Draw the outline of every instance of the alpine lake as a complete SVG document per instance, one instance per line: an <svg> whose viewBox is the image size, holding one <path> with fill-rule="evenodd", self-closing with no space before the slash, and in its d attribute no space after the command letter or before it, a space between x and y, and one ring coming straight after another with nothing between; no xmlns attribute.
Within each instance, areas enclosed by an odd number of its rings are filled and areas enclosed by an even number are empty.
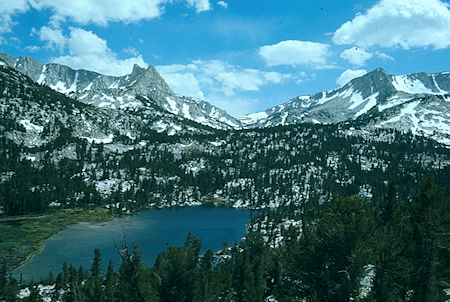
<svg viewBox="0 0 450 302"><path fill-rule="evenodd" d="M246 235L246 228L251 216L251 210L220 207L213 207L197 206L192 207L157 209L149 209L135 215L117 218L107 222L82 222L70 225L66 228L48 238L40 251L32 256L30 260L14 270L12 274L16 279L31 280L37 281L48 277L51 271L55 278L65 262L76 267L81 266L86 269L90 267L94 254L94 248L100 249L103 269L107 266L110 259L113 263L116 270L120 265L120 257L115 246L120 248L124 240L125 234L128 246L135 242L142 255L142 261L147 266L152 266L158 256L168 245L182 246L189 232L201 239L202 245L201 254L208 249L215 251L221 250L224 240L231 246L235 241L239 242Z"/></svg>

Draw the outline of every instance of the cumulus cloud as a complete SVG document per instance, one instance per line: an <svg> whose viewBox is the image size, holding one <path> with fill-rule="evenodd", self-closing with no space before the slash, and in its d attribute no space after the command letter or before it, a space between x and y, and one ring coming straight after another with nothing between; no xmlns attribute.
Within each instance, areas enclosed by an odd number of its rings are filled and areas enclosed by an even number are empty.
<svg viewBox="0 0 450 302"><path fill-rule="evenodd" d="M93 23L99 25L105 25L109 22L123 22L127 23L136 22L143 19L150 19L158 17L162 14L161 4L165 1L161 0L146 1L134 0L121 1L123 0L87 0L67 1L45 0L32 0L30 3L32 7L39 10L46 9L52 10L54 14L53 20L63 20L68 19L80 24L84 24Z"/></svg>
<svg viewBox="0 0 450 302"><path fill-rule="evenodd" d="M201 60L194 60L191 64L181 65L177 64L173 65L158 66L157 68L175 92L186 94L186 91L190 89L186 86L190 86L194 96L202 97L206 94L201 90L223 94L227 96L234 96L237 91L258 91L262 86L273 83L279 83L291 77L291 75L254 69L244 68L232 65L221 60L211 60L207 61ZM178 91L176 87L184 88Z"/></svg>
<svg viewBox="0 0 450 302"><path fill-rule="evenodd" d="M0 0L0 35L11 32L14 22L12 17L17 14L26 12L31 8L38 10L48 10L52 13L49 22L50 27L43 27L48 32L42 32L42 40L47 40L46 48L61 48L61 45L55 39L59 38L54 36L57 32L50 32L49 29L55 30L61 27L62 23L67 22L73 22L84 25L89 24L94 24L103 26L107 26L109 22L116 22L131 23L160 17L164 12L165 6L175 2L171 0L151 0L147 1L135 0L81 0L71 1L49 0ZM177 0L185 3L189 6L195 8L197 13L210 10L211 6L209 0ZM8 43L4 37L0 36L0 43ZM221 6L227 2L219 1ZM53 35L53 37L47 36L44 35Z"/></svg>
<svg viewBox="0 0 450 302"><path fill-rule="evenodd" d="M365 65L366 61L372 58L373 54L366 51L360 48L354 47L353 47L343 51L340 56L341 58L346 60L350 62L350 63L354 65L361 66Z"/></svg>
<svg viewBox="0 0 450 302"><path fill-rule="evenodd" d="M11 32L11 28L13 23L11 16L15 14L20 13L26 12L29 8L28 1L26 0L13 0L15 1L7 0L0 0L0 34Z"/></svg>
<svg viewBox="0 0 450 302"><path fill-rule="evenodd" d="M224 1L219 1L216 3L224 8L227 8L228 7L228 3Z"/></svg>
<svg viewBox="0 0 450 302"><path fill-rule="evenodd" d="M53 62L69 66L75 69L83 69L92 70L104 74L117 76L126 74L131 72L134 64L137 64L144 67L147 66L140 54L126 59L119 59L115 53L108 48L107 42L96 35L92 32L79 28L70 27L70 36L64 40L69 53L68 55L60 56L53 59Z"/></svg>
<svg viewBox="0 0 450 302"><path fill-rule="evenodd" d="M85 0L69 1L47 0L29 0L30 5L36 10L50 9L53 13L51 20L51 24L56 25L68 20L81 24L94 24L106 26L110 22L119 22L130 23L137 22L141 20L147 20L159 17L164 13L165 5L173 2L165 0L151 0L147 1L135 0ZM189 6L194 8L198 13L204 11L210 10L211 6L209 0L183 0ZM19 0L22 2L27 3L27 0Z"/></svg>
<svg viewBox="0 0 450 302"><path fill-rule="evenodd" d="M367 72L367 70L363 69L354 70L348 69L347 69L340 75L336 81L337 84L341 86L345 85L346 83L355 78L365 75Z"/></svg>
<svg viewBox="0 0 450 302"><path fill-rule="evenodd" d="M356 15L352 20L345 23L337 29L333 36L333 41L337 44L351 44L362 46L401 47L405 49L409 49L413 47L432 47L436 49L443 49L450 46L450 16L449 5L438 0L382 0L365 13Z"/></svg>
<svg viewBox="0 0 450 302"><path fill-rule="evenodd" d="M271 45L266 45L259 48L259 54L265 61L268 66L291 65L291 66L306 65L312 65L318 67L324 67L327 61L327 57L330 56L329 45L315 42L292 40L287 40Z"/></svg>
<svg viewBox="0 0 450 302"><path fill-rule="evenodd" d="M186 71L184 72L176 73L167 72L164 67L160 66L158 70L169 85L172 89L174 91L179 94L195 97L203 99L206 97L204 93L201 86L200 81L193 72Z"/></svg>
<svg viewBox="0 0 450 302"><path fill-rule="evenodd" d="M196 60L191 63L183 65L179 64L157 66L157 69L175 92L180 94L202 98L226 110L231 114L236 116L251 111L250 105L255 103L249 99L235 96L238 92L257 91L265 85L281 83L289 79L293 78L291 74L286 74L255 69L243 68L229 64L221 60Z"/></svg>
<svg viewBox="0 0 450 302"><path fill-rule="evenodd" d="M45 26L43 26L40 30L36 30L35 28L32 29L32 33L38 35L41 41L47 42L45 47L51 49L58 49L61 51L63 51L65 47L66 43L66 39L63 34L61 29L55 29Z"/></svg>

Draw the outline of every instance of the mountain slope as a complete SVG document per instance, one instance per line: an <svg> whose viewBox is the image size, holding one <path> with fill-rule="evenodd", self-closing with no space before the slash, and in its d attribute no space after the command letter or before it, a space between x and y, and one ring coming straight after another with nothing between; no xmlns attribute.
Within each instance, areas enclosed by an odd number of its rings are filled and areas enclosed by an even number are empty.
<svg viewBox="0 0 450 302"><path fill-rule="evenodd" d="M170 88L154 67L150 66L146 69L135 65L131 74L119 77L104 75L95 72L84 70L75 70L63 65L52 63L44 65L27 57L21 57L17 59L6 54L0 53L0 58L9 66L18 70L40 84L46 85L59 92L79 101L101 107L134 111L149 108L148 104L155 105L161 109L169 112L214 128L235 128L241 126L239 121L229 115L224 111L200 99L181 96L176 95Z"/></svg>
<svg viewBox="0 0 450 302"><path fill-rule="evenodd" d="M55 91L44 85L39 85L23 74L3 64L0 68L0 108L2 117L0 127L5 137L15 142L30 148L44 146L52 142L60 136L62 130L69 137L85 140L91 143L102 143L106 144L125 140L132 145L137 144L142 140L146 140L149 135L155 137L159 133L163 135L172 135L177 134L182 135L209 134L213 133L213 129L187 120L183 118L158 109L152 110L151 105L142 97L135 98L146 105L145 109L137 111L127 112L106 108L100 108L73 100Z"/></svg>
<svg viewBox="0 0 450 302"><path fill-rule="evenodd" d="M312 95L296 97L283 104L270 108L265 111L244 116L238 119L248 127L264 127L302 123L315 123L328 124L354 120L366 121L371 127L394 128L404 131L409 130L413 133L426 135L450 146L450 72L445 72L433 74L419 73L401 76L388 75L383 69L379 68L363 76L352 80L342 87L337 89Z"/></svg>

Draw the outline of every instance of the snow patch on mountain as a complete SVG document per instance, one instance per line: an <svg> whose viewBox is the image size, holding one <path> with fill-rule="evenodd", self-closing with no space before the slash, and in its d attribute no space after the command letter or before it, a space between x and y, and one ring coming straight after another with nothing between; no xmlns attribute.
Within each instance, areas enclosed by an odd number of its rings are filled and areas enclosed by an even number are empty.
<svg viewBox="0 0 450 302"><path fill-rule="evenodd" d="M433 91L425 86L420 80L416 79L412 80L409 76L403 75L399 76L393 76L393 80L392 83L394 87L395 87L397 91L402 91L408 93L414 94L418 93L431 94L433 93Z"/></svg>
<svg viewBox="0 0 450 302"><path fill-rule="evenodd" d="M448 98L450 100L450 73L446 72L432 74L418 73L408 75L394 76L388 75L383 69L379 68L360 77L355 78L340 88L307 96L301 96L294 98L283 104L270 108L263 112L245 115L239 119L246 128L267 127L300 123L312 123L331 124L358 119L373 127L375 117L378 127L393 128L403 131L409 131L418 135L425 135L445 144L449 143L450 132L448 128L450 122Z"/></svg>
<svg viewBox="0 0 450 302"><path fill-rule="evenodd" d="M30 120L24 119L22 120L20 120L19 123L20 124L25 128L27 132L33 132L42 133L44 128L44 127L39 125L33 124Z"/></svg>
<svg viewBox="0 0 450 302"><path fill-rule="evenodd" d="M336 94L335 95L335 91L326 92L322 92L322 98L317 101L316 103L317 105L321 105L326 103L332 100L337 98L341 98L343 99L351 97L351 99L354 95L354 91L353 88L351 88L339 92ZM357 95L353 101L353 102L357 102L358 101L358 97Z"/></svg>
<svg viewBox="0 0 450 302"><path fill-rule="evenodd" d="M243 116L238 118L243 124L248 125L253 124L267 118L268 116L268 114L267 113L263 111L264 112L259 112L246 115Z"/></svg>
<svg viewBox="0 0 450 302"><path fill-rule="evenodd" d="M137 65L133 67L131 74L119 77L109 76L86 70L74 70L67 66L51 63L45 65L26 57L15 58L0 52L0 58L9 66L25 74L38 83L49 87L72 98L88 104L105 108L128 110L134 110L139 109L157 111L161 109L182 117L211 127L223 129L236 128L241 128L241 122L224 111L202 100L176 95L170 88L154 67L142 68ZM144 103L136 101L136 97L145 98L148 102Z"/></svg>
<svg viewBox="0 0 450 302"><path fill-rule="evenodd" d="M37 81L38 84L40 84L44 83L46 77L45 73L47 68L48 67L44 65L41 73Z"/></svg>
<svg viewBox="0 0 450 302"><path fill-rule="evenodd" d="M183 104L182 109L183 107L182 112L183 110L183 116L189 119L193 120L192 116L190 114L190 109L189 105L185 104Z"/></svg>
<svg viewBox="0 0 450 302"><path fill-rule="evenodd" d="M350 102L352 103L350 107L347 108L351 110L352 110L356 108L361 105L364 101L363 97L358 93L355 93L351 95Z"/></svg>
<svg viewBox="0 0 450 302"><path fill-rule="evenodd" d="M113 134L109 134L108 136L102 138L86 137L82 136L79 138L85 139L89 142L91 143L100 144L108 144L112 143L114 139L114 135Z"/></svg>
<svg viewBox="0 0 450 302"><path fill-rule="evenodd" d="M371 109L377 105L377 103L378 91L376 94L372 95L364 101L366 101L366 103L364 107L359 111L355 114L355 117L358 117L366 113Z"/></svg>

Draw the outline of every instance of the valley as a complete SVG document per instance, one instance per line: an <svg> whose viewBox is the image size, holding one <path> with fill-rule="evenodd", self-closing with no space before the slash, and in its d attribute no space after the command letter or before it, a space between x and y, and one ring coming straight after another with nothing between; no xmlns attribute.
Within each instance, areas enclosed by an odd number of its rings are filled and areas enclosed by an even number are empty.
<svg viewBox="0 0 450 302"><path fill-rule="evenodd" d="M73 223L84 221L108 221L116 217L127 220L148 209L166 211L194 206L211 206L215 210L255 209L260 212L248 222L246 240L224 251L225 257L216 259L217 270L228 270L223 276L246 280L251 271L260 296L289 295L289 278L300 278L296 271L289 271L289 258L328 261L314 258L314 249L330 248L320 237L346 242L340 236L359 239L341 254L356 253L357 267L351 284L353 293L362 290L360 284L385 251L369 244L378 240L386 244L395 237L387 223L406 228L405 235L411 226L418 227L417 232L428 232L427 227L410 219L419 215L417 206L427 214L427 223L436 219L439 235L431 241L444 266L446 216L450 177L448 73L392 76L379 69L351 81L339 89L296 98L263 112L236 118L201 100L175 95L153 66L146 69L135 66L131 74L121 77L112 77L56 64L44 65L29 58L14 58L2 53L0 71L0 204L2 236L0 242L2 251L0 260L10 272L40 250L46 239ZM200 260L200 250L190 251L196 240L189 237L183 251L170 246L156 258L160 248L146 264L165 271L164 263L154 259L176 257L171 252L196 253L195 271ZM384 216L392 200L401 204L398 214L407 226ZM442 196L427 203L422 191L433 187L432 196ZM282 273L274 263L278 250L282 252ZM205 245L216 252L221 243L206 240ZM267 280L259 275L258 261L262 261ZM398 261L414 262L416 258L408 254ZM354 234L355 226L363 226L361 236ZM230 260L241 264L230 270ZM310 294L306 287L298 292ZM443 268L441 280L447 281ZM214 265L205 270L212 274ZM240 293L246 290L235 284ZM429 207L436 202L436 211ZM332 224L343 227L337 231ZM248 260L255 254L256 262ZM297 249L305 246L304 254Z"/></svg>

